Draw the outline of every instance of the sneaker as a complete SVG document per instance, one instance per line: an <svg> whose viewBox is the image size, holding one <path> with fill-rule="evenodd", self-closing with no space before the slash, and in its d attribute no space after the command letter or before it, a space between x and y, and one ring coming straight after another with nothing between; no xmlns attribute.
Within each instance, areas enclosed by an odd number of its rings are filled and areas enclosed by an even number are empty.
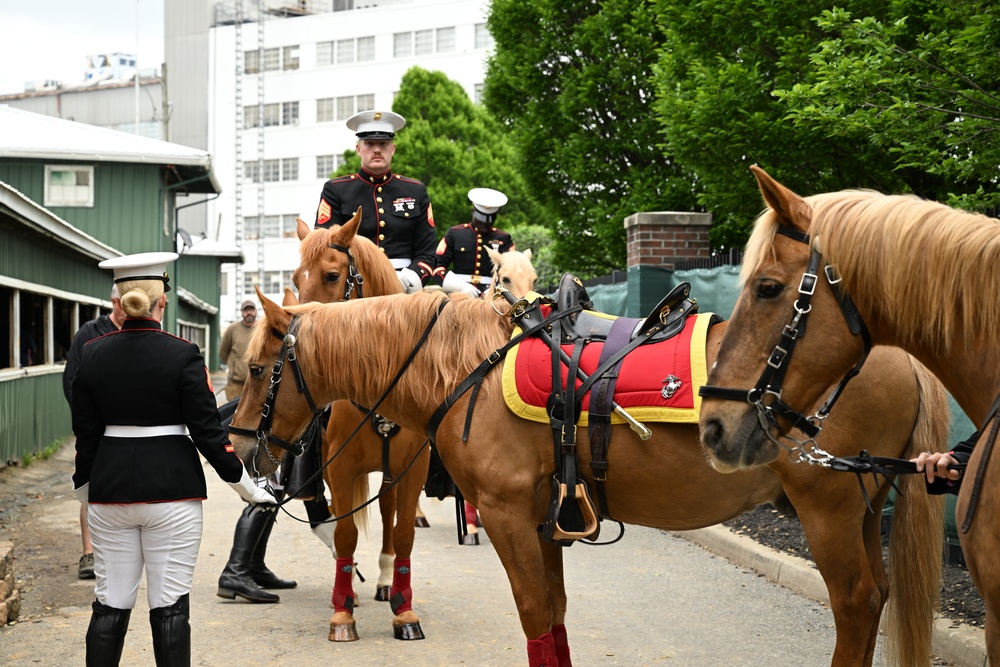
<svg viewBox="0 0 1000 667"><path fill-rule="evenodd" d="M79 579L95 579L95 566L93 553L81 555L79 563L78 575Z"/></svg>

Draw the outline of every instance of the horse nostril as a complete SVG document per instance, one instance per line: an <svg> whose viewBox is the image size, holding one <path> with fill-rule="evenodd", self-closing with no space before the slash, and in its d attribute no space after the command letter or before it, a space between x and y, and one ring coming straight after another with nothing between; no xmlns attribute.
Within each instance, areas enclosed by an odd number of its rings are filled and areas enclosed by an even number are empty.
<svg viewBox="0 0 1000 667"><path fill-rule="evenodd" d="M701 430L701 438L703 446L714 452L719 451L724 434L724 429L720 421L714 418L706 421Z"/></svg>

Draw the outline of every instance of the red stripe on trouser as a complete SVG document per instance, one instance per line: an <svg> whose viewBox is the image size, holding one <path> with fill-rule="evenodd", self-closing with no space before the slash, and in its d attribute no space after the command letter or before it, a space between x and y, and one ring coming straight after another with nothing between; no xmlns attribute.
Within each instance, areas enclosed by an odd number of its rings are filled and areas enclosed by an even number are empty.
<svg viewBox="0 0 1000 667"><path fill-rule="evenodd" d="M349 613L353 613L353 606L354 594L352 586L353 576L353 558L344 558L338 557L336 560L336 574L332 597L332 602L336 612L340 612L345 611ZM351 608L347 608L346 601L348 597L351 599Z"/></svg>
<svg viewBox="0 0 1000 667"><path fill-rule="evenodd" d="M560 667L556 653L555 645L553 636L551 632L547 632L534 639L527 641L527 647L529 663L529 667Z"/></svg>
<svg viewBox="0 0 1000 667"><path fill-rule="evenodd" d="M555 652L558 660L558 667L572 667L566 629L564 624L558 624L552 626L551 632L554 639Z"/></svg>
<svg viewBox="0 0 1000 667"><path fill-rule="evenodd" d="M398 607L394 607L393 612L398 615L403 612L412 610L412 599L410 559L406 558L396 558L394 561L394 567L393 580L390 593L390 598L394 598L398 594L402 596L403 601Z"/></svg>

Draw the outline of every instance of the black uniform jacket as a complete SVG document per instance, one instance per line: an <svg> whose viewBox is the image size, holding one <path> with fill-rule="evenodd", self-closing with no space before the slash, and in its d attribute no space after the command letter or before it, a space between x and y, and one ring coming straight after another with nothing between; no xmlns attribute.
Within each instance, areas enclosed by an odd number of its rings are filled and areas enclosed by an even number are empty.
<svg viewBox="0 0 1000 667"><path fill-rule="evenodd" d="M436 234L431 203L425 185L419 181L394 174L390 171L377 177L362 169L358 173L329 180L324 185L316 217L315 227L328 227L334 224L343 224L351 219L359 206L363 209L359 234L373 241L391 259L410 258L409 268L417 273L424 283L432 275L435 265Z"/></svg>
<svg viewBox="0 0 1000 667"><path fill-rule="evenodd" d="M226 482L237 482L242 474L242 465L223 430L204 360L196 345L162 331L155 319L127 318L120 330L86 342L72 389L72 424L77 438L74 489L90 481L89 500L93 503L131 503L205 499L208 493L199 451ZM127 438L103 436L106 425L154 426L186 424L191 436L175 435Z"/></svg>
<svg viewBox="0 0 1000 667"><path fill-rule="evenodd" d="M515 247L510 233L494 228L485 233L478 232L468 223L451 227L438 246L436 253L436 266L439 270L438 274L442 279L449 266L454 273L471 275L490 279L493 271L493 264L487 252L487 248L491 248L498 252L503 253Z"/></svg>
<svg viewBox="0 0 1000 667"><path fill-rule="evenodd" d="M66 362L63 375L63 387L66 400L71 403L72 393L72 382L77 370L82 351L83 345L94 338L118 330L108 314L104 314L83 324L78 331L72 342L66 357Z"/></svg>

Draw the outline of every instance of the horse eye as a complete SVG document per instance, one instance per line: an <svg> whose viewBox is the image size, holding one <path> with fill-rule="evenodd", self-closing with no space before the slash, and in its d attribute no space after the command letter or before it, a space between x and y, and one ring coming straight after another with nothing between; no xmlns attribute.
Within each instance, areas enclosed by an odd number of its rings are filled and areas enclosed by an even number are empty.
<svg viewBox="0 0 1000 667"><path fill-rule="evenodd" d="M502 281L505 286L509 286L512 282L511 278L506 276L502 278Z"/></svg>
<svg viewBox="0 0 1000 667"><path fill-rule="evenodd" d="M249 365L249 371L250 375L255 379L260 379L263 375L264 370L262 366L256 365Z"/></svg>
<svg viewBox="0 0 1000 667"><path fill-rule="evenodd" d="M773 282L762 282L758 284L756 292L756 297L760 299L774 299L781 295L785 288L781 283Z"/></svg>
<svg viewBox="0 0 1000 667"><path fill-rule="evenodd" d="M340 279L340 274L335 272L331 272L326 274L325 274L324 278L325 282L330 283L337 283Z"/></svg>

